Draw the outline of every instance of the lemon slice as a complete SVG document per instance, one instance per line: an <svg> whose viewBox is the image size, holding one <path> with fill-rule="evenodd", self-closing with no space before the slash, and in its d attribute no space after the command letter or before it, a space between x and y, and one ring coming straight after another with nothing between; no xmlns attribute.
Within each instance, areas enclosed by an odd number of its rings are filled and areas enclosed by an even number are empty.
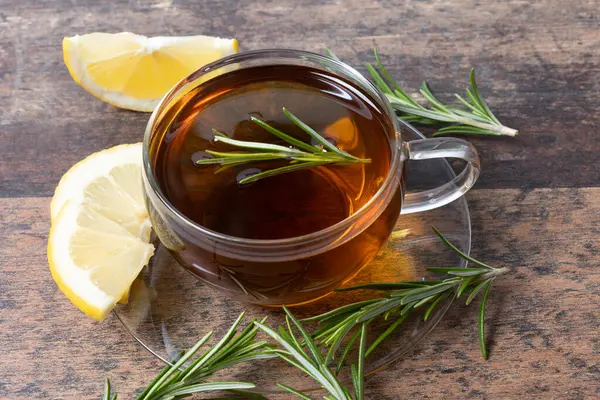
<svg viewBox="0 0 600 400"><path fill-rule="evenodd" d="M223 57L238 52L238 43L236 39L228 39L206 36L172 37L148 37L127 32L117 34L95 33L63 38L63 54L65 63L73 79L93 95L115 106L140 111L153 111L161 98L180 80L204 65Z"/></svg>
<svg viewBox="0 0 600 400"><path fill-rule="evenodd" d="M79 308L91 317L102 320L121 298L126 298L130 286L141 270L148 262L155 249L149 242L150 224L144 202L141 178L142 156L141 144L122 145L96 153L74 165L61 179L51 203L51 214L52 224L48 241L48 257L51 274L63 293Z"/></svg>

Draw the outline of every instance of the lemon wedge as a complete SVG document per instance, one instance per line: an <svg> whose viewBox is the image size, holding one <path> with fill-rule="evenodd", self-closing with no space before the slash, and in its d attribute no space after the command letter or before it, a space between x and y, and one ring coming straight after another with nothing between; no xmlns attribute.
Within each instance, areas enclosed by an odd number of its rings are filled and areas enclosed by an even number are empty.
<svg viewBox="0 0 600 400"><path fill-rule="evenodd" d="M144 203L141 173L142 163L142 144L117 146L94 154L74 165L61 179L51 203L51 227L48 242L48 259L51 273L62 292L80 309L97 320L102 320L120 299L125 299L132 283L153 254L155 248L149 242L151 226Z"/></svg>
<svg viewBox="0 0 600 400"><path fill-rule="evenodd" d="M206 36L170 37L148 37L128 32L113 34L99 32L63 38L63 51L64 61L73 79L93 95L117 107L141 111L152 112L160 100L177 82L204 65L237 52L238 44L237 39L228 39Z"/></svg>

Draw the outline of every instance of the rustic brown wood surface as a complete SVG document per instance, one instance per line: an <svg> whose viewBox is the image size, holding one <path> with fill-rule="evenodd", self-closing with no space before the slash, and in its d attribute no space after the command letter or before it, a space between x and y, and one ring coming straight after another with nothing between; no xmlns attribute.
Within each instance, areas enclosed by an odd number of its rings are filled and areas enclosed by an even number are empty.
<svg viewBox="0 0 600 400"><path fill-rule="evenodd" d="M488 326L491 360L482 362L476 342L476 310L459 306L452 308L435 331L422 340L407 357L367 381L367 399L600 399L600 173L597 166L600 152L600 10L598 1L385 1L256 1L134 1L0 0L0 12L0 334L0 399L99 399L104 376L109 375L122 398L129 398L158 372L161 363L137 344L113 316L99 325L73 308L54 284L48 272L45 247L49 226L48 203L58 179L71 165L92 152L117 144L139 141L149 115L119 110L90 96L72 81L62 61L61 38L94 31L130 31L150 35L187 35L200 33L238 38L243 49L282 47L321 51L326 44L347 62L358 67L371 59L371 48L377 44L389 68L407 87L416 88L425 77L442 97L464 88L469 67L476 66L483 93L502 122L521 129L518 138L471 138L482 156L484 170L476 189L467 194L473 221L473 254L495 265L512 267L514 273L499 280L489 299Z"/></svg>

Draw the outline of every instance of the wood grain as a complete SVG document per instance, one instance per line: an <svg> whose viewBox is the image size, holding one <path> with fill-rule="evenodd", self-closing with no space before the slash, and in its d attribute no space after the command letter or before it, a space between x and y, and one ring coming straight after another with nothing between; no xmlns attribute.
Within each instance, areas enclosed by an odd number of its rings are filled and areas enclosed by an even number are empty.
<svg viewBox="0 0 600 400"><path fill-rule="evenodd" d="M71 306L54 284L48 272L45 251L49 223L48 203L58 179L72 164L94 151L121 143L140 141L149 115L118 110L93 98L72 81L62 62L61 37L96 31L130 31L150 35L184 35L200 33L239 38L243 49L286 47L321 52L326 45L356 68L372 60L371 47L378 46L391 73L413 92L424 78L443 99L465 88L469 67L476 66L482 91L499 119L522 132L517 138L470 138L482 155L483 173L476 189L468 195L473 219L473 254L493 264L512 267L514 273L498 281L489 299L488 327L491 361L481 362L476 342L474 309L454 307L436 330L423 340L407 358L368 380L368 399L600 399L600 196L598 162L600 139L596 126L600 116L600 17L597 1L517 0L499 2L424 0L273 1L261 0L183 2L166 0L85 2L62 0L0 0L0 143L0 310L0 399L98 399L104 376L109 375L123 398L129 398L158 372L161 364L132 340L113 316L100 325L89 320Z"/></svg>
<svg viewBox="0 0 600 400"><path fill-rule="evenodd" d="M558 0L502 2L497 4L467 0L452 2L440 1L366 1L322 2L313 0L268 2L256 1L151 2L72 2L57 0L43 2L4 0L7 5L0 13L0 107L2 111L0 135L3 145L0 149L0 191L6 196L49 196L64 171L77 160L92 152L111 145L141 140L148 115L119 110L98 101L73 83L62 61L61 37L93 31L118 31L129 30L148 35L206 33L239 38L243 49L274 47L298 48L320 52L326 44L346 61L364 71L363 63L373 60L371 52L374 45L378 46L389 69L411 91L415 91L422 79L429 79L435 92L444 98L465 88L469 67L476 66L483 93L500 119L522 131L515 140L473 138L484 160L484 172L478 185L482 188L584 187L599 184L600 177L595 167L600 141L595 122L599 118L600 82L598 78L600 39L597 29L599 18L594 1L579 1L566 8Z"/></svg>
<svg viewBox="0 0 600 400"><path fill-rule="evenodd" d="M469 196L474 226L474 255L498 266L508 266L513 270L511 274L498 280L489 300L487 327L491 358L488 362L481 361L476 340L474 309L456 305L444 318L438 327L403 360L368 380L369 399L460 399L465 398L498 399L548 398L557 399L591 399L600 395L600 273L595 260L600 250L599 228L600 224L600 188L565 189L523 191L511 189L473 191ZM0 364L0 398L22 399L35 398L98 398L104 376L110 376L119 392L127 399L159 370L160 364L128 335L113 316L101 324L93 322L74 308L55 286L47 269L45 249L48 220L48 198L0 199L4 241L0 251L2 270L0 277L0 337L6 362Z"/></svg>

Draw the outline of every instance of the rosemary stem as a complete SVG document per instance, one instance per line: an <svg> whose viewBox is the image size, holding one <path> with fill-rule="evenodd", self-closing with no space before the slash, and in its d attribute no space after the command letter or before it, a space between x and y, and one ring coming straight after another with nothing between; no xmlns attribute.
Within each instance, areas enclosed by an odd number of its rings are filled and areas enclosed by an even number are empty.
<svg viewBox="0 0 600 400"><path fill-rule="evenodd" d="M513 137L518 134L518 130L502 125L498 125L477 121L472 118L467 118L455 113L450 114L442 114L438 112L429 110L419 110L412 106L400 103L394 96L387 95L387 97L395 108L402 112L409 114L418 115L424 117L434 118L433 115L438 121L453 122L480 128L497 133L498 136L508 136Z"/></svg>
<svg viewBox="0 0 600 400"><path fill-rule="evenodd" d="M487 272L480 277L482 278L477 280L479 281L487 280L487 279L506 274L506 273L510 272L510 268L506 267L501 267L503 268L495 268L488 272Z"/></svg>
<svg viewBox="0 0 600 400"><path fill-rule="evenodd" d="M491 131L496 132L500 135L515 137L518 133L518 130L502 125L495 125L481 122L468 118L463 117L458 115L457 114L454 118L456 122L472 126L477 127Z"/></svg>

